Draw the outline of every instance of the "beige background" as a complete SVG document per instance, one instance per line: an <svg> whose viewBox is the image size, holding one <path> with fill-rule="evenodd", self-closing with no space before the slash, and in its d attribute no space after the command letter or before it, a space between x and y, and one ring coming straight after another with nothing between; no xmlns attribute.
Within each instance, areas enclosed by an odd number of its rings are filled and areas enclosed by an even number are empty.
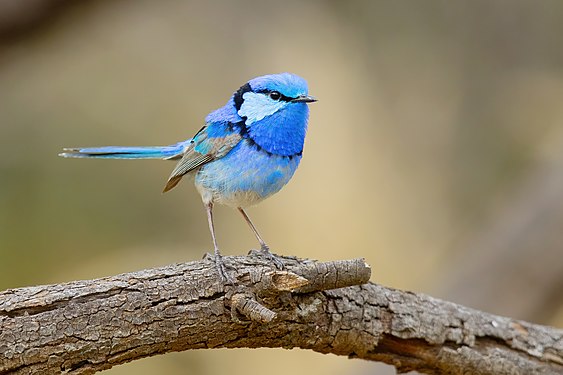
<svg viewBox="0 0 563 375"><path fill-rule="evenodd" d="M324 260L364 256L373 268L373 280L386 285L432 294L494 312L547 324L562 325L563 228L563 3L556 1L299 1L198 1L98 0L61 8L55 15L24 34L3 34L0 51L0 289L91 278L199 258L212 248L203 207L193 186L184 182L169 194L159 194L174 162L144 161L67 160L56 157L62 147L108 145L164 145L191 137L201 126L206 113L224 104L247 79L263 74L288 71L304 76L319 102L312 105L303 162L290 184L276 196L248 211L274 252ZM248 373L291 374L394 373L391 367L302 351L272 350L218 350L178 353L140 361L110 370L108 374ZM238 213L220 207L216 210L218 242L226 255L245 253L257 244ZM0 25L19 11L0 1Z"/></svg>

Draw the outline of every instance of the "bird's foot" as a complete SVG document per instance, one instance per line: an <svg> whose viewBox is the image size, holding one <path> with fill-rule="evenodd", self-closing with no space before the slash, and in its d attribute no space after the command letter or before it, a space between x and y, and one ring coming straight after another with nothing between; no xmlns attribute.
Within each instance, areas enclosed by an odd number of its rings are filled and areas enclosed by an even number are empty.
<svg viewBox="0 0 563 375"><path fill-rule="evenodd" d="M215 263L216 269L220 278L224 285L235 285L235 281L232 276L228 273L227 273L225 264L222 256L218 254L213 257Z"/></svg>
<svg viewBox="0 0 563 375"><path fill-rule="evenodd" d="M270 262L274 264L274 265L277 269L281 270L285 269L285 266L282 258L272 253L267 245L262 245L260 250L258 251L253 250L248 254L252 255L265 258Z"/></svg>

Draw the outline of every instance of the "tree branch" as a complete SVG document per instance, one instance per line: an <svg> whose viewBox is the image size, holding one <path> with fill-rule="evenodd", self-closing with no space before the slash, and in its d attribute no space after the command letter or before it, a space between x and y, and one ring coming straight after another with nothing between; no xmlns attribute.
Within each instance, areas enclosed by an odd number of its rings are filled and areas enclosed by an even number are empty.
<svg viewBox="0 0 563 375"><path fill-rule="evenodd" d="M167 352L220 347L296 347L392 364L400 371L415 370L430 374L563 374L563 331L488 314L423 295L395 290L371 283L362 285L369 280L370 270L362 259L322 263L285 257L286 271L279 271L257 256L224 258L238 285L224 287L218 280L213 261L208 260L179 264L94 280L8 290L0 293L0 374L60 373L89 374L129 361Z"/></svg>

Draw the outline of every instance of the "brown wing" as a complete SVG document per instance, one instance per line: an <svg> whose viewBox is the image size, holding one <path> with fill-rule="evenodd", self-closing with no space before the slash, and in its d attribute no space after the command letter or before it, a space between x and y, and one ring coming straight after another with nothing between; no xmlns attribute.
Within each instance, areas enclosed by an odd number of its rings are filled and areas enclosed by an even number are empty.
<svg viewBox="0 0 563 375"><path fill-rule="evenodd" d="M167 192L177 185L184 175L212 161L222 157L228 153L235 145L239 143L242 137L239 133L234 132L222 137L208 137L207 128L206 126L197 133L189 147L185 150L180 160L172 172L164 188L163 192Z"/></svg>

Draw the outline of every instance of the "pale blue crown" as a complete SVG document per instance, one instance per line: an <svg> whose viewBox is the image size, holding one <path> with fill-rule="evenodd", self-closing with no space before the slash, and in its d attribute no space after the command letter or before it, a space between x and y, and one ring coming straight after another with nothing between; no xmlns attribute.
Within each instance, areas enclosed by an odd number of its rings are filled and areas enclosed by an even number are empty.
<svg viewBox="0 0 563 375"><path fill-rule="evenodd" d="M277 91L286 96L293 98L308 94L308 89L307 82L302 78L296 75L289 73L282 73L280 74L275 74L258 77L253 79L248 82L251 87L253 92L268 91Z"/></svg>

